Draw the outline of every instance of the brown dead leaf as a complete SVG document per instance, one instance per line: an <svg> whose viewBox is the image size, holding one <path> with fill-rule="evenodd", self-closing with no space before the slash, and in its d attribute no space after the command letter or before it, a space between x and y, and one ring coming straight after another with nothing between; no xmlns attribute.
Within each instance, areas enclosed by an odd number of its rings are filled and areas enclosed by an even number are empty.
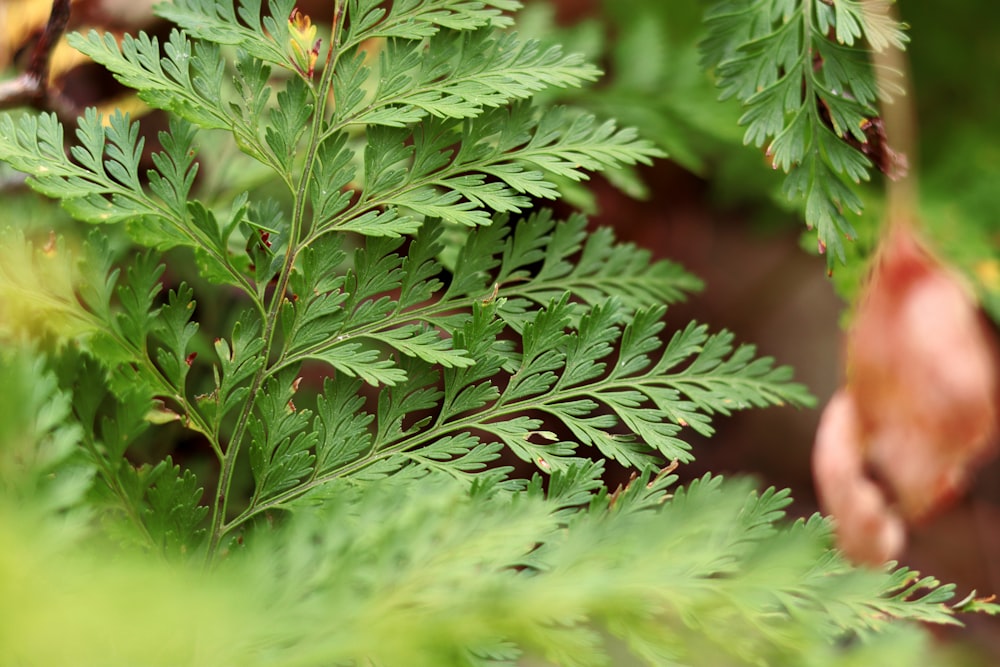
<svg viewBox="0 0 1000 667"><path fill-rule="evenodd" d="M994 451L997 439L998 363L1000 359L996 334L982 314L971 291L957 275L928 251L910 226L894 225L882 242L879 255L846 342L847 382L826 407L814 447L814 475L822 506L836 519L840 545L851 558L864 562L880 562L899 555L904 543L897 525L919 522L946 506L964 490L972 470Z"/></svg>
<svg viewBox="0 0 1000 667"><path fill-rule="evenodd" d="M901 551L905 542L905 528L902 519L892 510L882 489L866 475L862 434L854 398L842 388L831 399L824 410L818 429L813 454L813 466L818 490L824 510L836 518L838 546L854 561L875 564L891 559Z"/></svg>

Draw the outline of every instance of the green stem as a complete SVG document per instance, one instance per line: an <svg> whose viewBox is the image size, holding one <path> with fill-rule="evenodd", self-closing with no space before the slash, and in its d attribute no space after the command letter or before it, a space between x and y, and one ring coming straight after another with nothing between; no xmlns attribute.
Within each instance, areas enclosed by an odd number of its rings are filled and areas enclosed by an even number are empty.
<svg viewBox="0 0 1000 667"><path fill-rule="evenodd" d="M340 5L339 0L335 4L333 38L319 84L314 90L316 101L305 159L295 192L295 200L287 248L276 286L266 313L263 333L264 347L261 353L264 359L269 359L274 344L276 325L285 301L289 282L297 256L305 245L301 238L305 225L309 183L316 161L319 145L322 140L328 99L336 63L338 56ZM205 558L210 561L214 556L227 530L225 521L232 482L236 464L256 402L256 398L270 372L270 366L265 362L255 374L251 382L248 398L239 415L228 449L225 453L213 505L209 544Z"/></svg>

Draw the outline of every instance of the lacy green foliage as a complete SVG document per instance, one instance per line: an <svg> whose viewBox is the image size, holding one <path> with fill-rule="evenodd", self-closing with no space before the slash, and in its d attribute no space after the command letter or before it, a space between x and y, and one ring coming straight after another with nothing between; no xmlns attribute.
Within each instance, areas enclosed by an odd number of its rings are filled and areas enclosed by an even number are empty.
<svg viewBox="0 0 1000 667"><path fill-rule="evenodd" d="M948 619L942 600L951 594L945 589L920 593L913 602L900 604L917 583L911 573L889 574L857 571L831 561L820 575L815 560L822 550L815 538L828 530L819 519L777 532L772 524L789 500L786 493L753 494L745 483L723 485L720 479L705 477L668 499L663 495L675 478L643 475L613 496L600 489L601 466L589 464L554 473L547 498L536 475L525 492L512 495L481 478L470 496L441 477L404 485L387 481L326 496L322 512L289 527L269 560L252 563L271 597L328 601L319 608L339 610L323 619L324 641L312 658L324 662L356 662L370 659L380 664L493 663L484 657L514 659L523 651L558 664L604 664L607 633L653 663L670 658L681 664L745 664L747 655L796 656L805 645L817 649L819 665L839 654L819 639L833 626L867 633L885 625L888 613L903 607L929 619ZM292 645L316 647L312 638L316 626L293 616L276 615L292 629ZM884 598L864 610L837 590L863 591ZM699 640L691 641L690 617L704 621ZM698 553L729 553L727 559L706 559ZM789 618L808 619L786 633ZM668 558L646 558L649 552L673 555ZM387 616L387 603L402 612Z"/></svg>
<svg viewBox="0 0 1000 667"><path fill-rule="evenodd" d="M440 473L418 480L395 475L377 483L328 486L319 510L302 513L278 531L257 530L206 578L192 563L169 566L123 552L114 563L100 562L100 543L89 543L76 533L41 531L21 515L2 522L7 549L0 573L0 589L24 596L4 595L3 660L112 664L321 664L368 661L384 664L498 664L528 653L562 664L603 664L602 651L625 648L655 664L667 660L690 665L751 664L750 656L763 656L776 665L806 657L815 665L852 664L861 657L884 654L896 665L919 658L920 637L880 633L898 616L951 622L945 602L952 590L907 571L883 572L852 569L825 548L829 526L818 518L785 526L777 524L790 500L786 492L753 492L748 484L708 476L668 495L677 476L645 472L612 494L601 483L602 464L580 462L554 472L546 485L538 474L514 491L499 472L479 476L469 488ZM65 422L69 396L30 350L6 351L1 360L6 379L1 405L18 405L0 440L5 455L21 441L35 445L80 435L78 426ZM72 480L63 455L2 460L4 478ZM828 637L850 630L867 639L853 646L834 647ZM123 592L131 586L143 591L143 615L136 618L134 603ZM37 641L40 625L72 642ZM111 619L131 632L101 633L99 624ZM65 505L52 505L44 514L51 520ZM198 655L188 654L194 634L198 636ZM31 434L17 424L38 423Z"/></svg>
<svg viewBox="0 0 1000 667"><path fill-rule="evenodd" d="M51 664L510 664L524 654L563 664L599 664L624 650L651 664L777 664L808 656L817 665L845 664L896 645L882 630L892 617L951 622L950 588L905 571L854 571L829 550L829 527L820 519L782 524L788 494L709 477L673 492L670 462L692 459L683 429L712 434L712 417L748 407L813 402L787 370L699 324L666 331L665 308L701 287L683 268L616 240L608 229L587 233L585 219L525 210L594 170L647 161L659 152L629 131L573 109L532 105L536 91L593 80L596 70L581 59L504 32L512 2L354 0L336 4L328 58L305 64L290 2L229 4L189 0L160 8L180 26L162 46L150 37L74 36L71 41L172 118L144 172L138 126L124 115L81 117L67 152L65 131L53 115L0 116L0 158L29 175L29 185L95 228L82 243L38 243L19 230L8 233L10 261L0 268L0 329L7 343L30 337L34 346L0 349L0 481L0 539L17 547L0 557L0 617L0 662ZM271 187L201 196L198 156L206 130L224 130L248 161L271 170ZM606 459L637 471L630 484L611 493L602 481ZM832 640L850 637L860 642L838 649ZM515 462L537 472L515 476Z"/></svg>
<svg viewBox="0 0 1000 667"><path fill-rule="evenodd" d="M770 663L824 665L929 663L922 636L889 623L899 617L951 623L946 601L952 590L906 570L883 572L853 569L827 549L829 526L818 518L789 525L777 524L790 500L786 492L755 493L747 482L727 482L708 476L668 495L677 477L646 471L612 494L603 486L599 463L578 463L553 473L545 486L539 474L517 490L509 488L500 472L479 476L470 488L440 473L418 480L396 475L377 482L328 486L318 510L300 512L279 530L255 530L207 575L191 562L168 565L127 550L108 561L102 541L55 529L58 506L48 508L39 527L4 500L1 532L7 546L0 568L0 607L8 621L0 629L0 660L25 664L278 665L374 662L378 664L511 664L523 655L537 655L558 664L596 665L625 650L652 664L718 665ZM45 414L63 422L68 398L31 350L6 351L1 362L9 382L0 387L1 405L18 405L19 421L37 420L42 427L24 441L41 445L62 427L45 426ZM41 459L4 459L0 472L23 480L41 472L57 480L68 471ZM7 428L0 435L0 452L11 453L25 431ZM828 640L852 632L859 641L838 646ZM128 632L105 632L108 623Z"/></svg>
<svg viewBox="0 0 1000 667"><path fill-rule="evenodd" d="M845 258L841 236L851 240L857 235L844 212L861 213L861 200L850 184L868 180L871 161L854 145L868 143L863 123L876 116L875 101L887 98L889 91L879 89L869 61L870 49L903 48L907 40L900 27L886 14L890 1L862 2L847 0L756 0L752 2L718 2L706 12L707 35L702 44L703 64L714 69L723 98L738 98L746 109L739 122L747 127L743 140L758 147L765 146L773 166L787 172L784 189L789 198L804 198L806 223L816 227L821 249L829 248L829 262Z"/></svg>

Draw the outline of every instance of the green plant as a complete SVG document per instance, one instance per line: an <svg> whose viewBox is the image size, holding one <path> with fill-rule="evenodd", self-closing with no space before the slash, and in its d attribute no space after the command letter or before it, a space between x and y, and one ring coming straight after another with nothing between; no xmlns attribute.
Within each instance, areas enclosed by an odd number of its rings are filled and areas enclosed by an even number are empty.
<svg viewBox="0 0 1000 667"><path fill-rule="evenodd" d="M557 664L599 664L628 655L651 664L910 664L927 654L919 631L890 619L953 622L952 611L983 606L971 598L949 608L952 588L904 569L873 571L851 568L830 547L830 529L822 517L782 524L788 493L710 476L677 489L674 465L691 459L683 428L710 435L713 416L754 406L813 402L785 369L699 324L666 331L665 307L700 287L695 277L571 216L563 221L531 206L592 171L648 161L661 153L634 133L572 108L531 105L535 92L592 81L599 73L582 59L509 33L514 0L334 1L330 31L322 34L286 0L238 3L181 0L158 11L180 26L163 45L148 37L71 36L70 42L171 117L148 170L140 170L144 145L131 118L84 113L67 152L65 129L53 114L17 113L0 116L0 157L78 221L100 225L83 240L69 221L60 240L14 219L0 266L1 480L0 610L0 662L7 664L509 664L534 655ZM614 491L602 480L610 461L635 473ZM203 167L225 176L200 183Z"/></svg>
<svg viewBox="0 0 1000 667"><path fill-rule="evenodd" d="M843 213L861 213L862 201L849 183L867 180L873 163L890 175L900 169L880 130L876 102L890 98L889 75L876 76L871 67L870 50L903 49L908 39L902 29L887 13L889 1L787 2L763 0L753 3L717 2L706 15L708 34L702 46L705 64L715 67L723 100L733 96L746 106L739 123L746 126L744 141L760 148L763 144L774 167L787 173L783 191L791 198L804 197L806 223L817 228L820 252L830 249L829 261L846 258L841 236L853 241L858 235Z"/></svg>

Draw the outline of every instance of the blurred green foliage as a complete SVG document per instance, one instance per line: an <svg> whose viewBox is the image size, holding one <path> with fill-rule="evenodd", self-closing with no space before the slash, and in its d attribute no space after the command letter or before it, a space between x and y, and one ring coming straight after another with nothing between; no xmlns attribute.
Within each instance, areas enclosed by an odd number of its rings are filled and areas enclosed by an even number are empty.
<svg viewBox="0 0 1000 667"><path fill-rule="evenodd" d="M994 118L1000 103L1000 89L994 84L1000 74L1000 50L996 49L998 8L994 4L979 0L942 10L941 4L930 0L907 0L898 6L912 40L908 47L914 91L908 93L916 105L919 127L919 157L910 164L920 184L922 222L930 245L970 279L990 315L1000 323L1000 190L1000 125ZM636 124L682 167L706 179L717 205L751 204L753 220L788 220L788 209L802 211L800 203L788 201L780 191L781 179L758 149L743 145L743 130L736 124L742 112L735 99L720 102L712 75L692 67L704 32L700 20L707 3L648 0L602 0L599 15L563 28L558 37L600 59L608 74L598 87L571 92L575 102ZM859 237L847 246L847 264L833 266L833 280L839 293L852 300L864 274L882 222L884 177L876 173L873 182L857 189L864 203L864 214L852 223ZM554 30L548 0L536 0L529 5L530 27L538 33ZM816 253L815 234L804 233L803 248ZM632 192L642 191L639 185L629 184Z"/></svg>
<svg viewBox="0 0 1000 667"><path fill-rule="evenodd" d="M928 233L944 254L975 280L991 317L1000 322L1000 189L1000 126L996 115L1000 105L1000 88L995 84L1000 76L1000 50L996 49L1000 31L1000 8L995 3L979 0L949 5L944 12L941 4L930 0L908 0L900 4L901 15L911 26L912 43L909 51L920 134L919 174L924 218Z"/></svg>

